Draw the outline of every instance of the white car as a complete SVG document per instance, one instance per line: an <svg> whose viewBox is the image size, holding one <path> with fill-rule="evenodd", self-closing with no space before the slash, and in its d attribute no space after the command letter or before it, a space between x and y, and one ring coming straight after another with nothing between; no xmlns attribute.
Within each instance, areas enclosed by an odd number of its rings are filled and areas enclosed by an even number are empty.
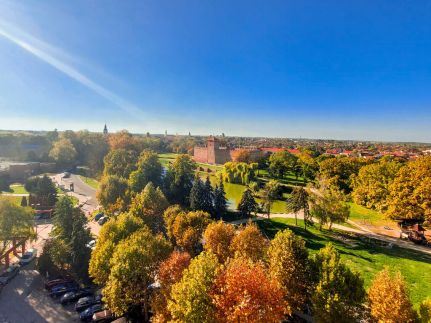
<svg viewBox="0 0 431 323"><path fill-rule="evenodd" d="M37 255L37 249L33 248L31 249L30 249L23 254L19 261L19 264L22 266L30 263L30 262L34 260Z"/></svg>
<svg viewBox="0 0 431 323"><path fill-rule="evenodd" d="M91 249L93 250L95 248L96 244L96 240L91 240L86 246Z"/></svg>

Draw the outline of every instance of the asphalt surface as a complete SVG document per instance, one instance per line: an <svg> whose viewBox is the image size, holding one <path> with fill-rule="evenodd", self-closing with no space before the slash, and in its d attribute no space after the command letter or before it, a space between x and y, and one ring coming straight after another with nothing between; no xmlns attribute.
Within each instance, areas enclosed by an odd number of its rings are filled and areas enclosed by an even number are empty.
<svg viewBox="0 0 431 323"><path fill-rule="evenodd" d="M23 323L56 322L60 323L79 322L78 314L73 309L73 305L64 307L56 300L51 299L48 295L43 286L43 279L34 268L34 261L30 264L21 268L19 274L4 287L0 292L0 323ZM96 191L81 180L79 176L71 174L71 178L63 179L61 173L52 177L55 182L68 188L70 183L74 183L74 192L68 192L67 194L78 198L82 209L87 215L98 208L96 197ZM27 248L32 247L37 248L39 255L42 250L45 240L49 238L49 235L52 229L52 224L42 220L36 224L37 239L29 244ZM94 235L98 235L100 227L96 222L92 221L88 224Z"/></svg>

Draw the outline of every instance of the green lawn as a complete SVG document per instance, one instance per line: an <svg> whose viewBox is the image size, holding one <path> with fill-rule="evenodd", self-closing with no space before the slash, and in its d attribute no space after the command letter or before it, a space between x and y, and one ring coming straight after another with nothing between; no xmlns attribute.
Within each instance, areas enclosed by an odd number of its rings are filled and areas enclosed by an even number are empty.
<svg viewBox="0 0 431 323"><path fill-rule="evenodd" d="M25 188L23 184L15 183L16 184L11 184L8 191L4 191L4 193L15 194L28 194L28 192Z"/></svg>
<svg viewBox="0 0 431 323"><path fill-rule="evenodd" d="M96 179L88 177L81 175L79 175L80 179L88 185L96 190L97 190L99 186L99 182Z"/></svg>
<svg viewBox="0 0 431 323"><path fill-rule="evenodd" d="M342 231L333 230L333 232L325 230L321 232L315 228L311 228L306 233L303 228L303 221L298 220L300 227L295 227L295 219L277 218L272 218L274 219L258 221L258 225L267 236L272 239L277 231L288 228L298 235L304 238L311 254L315 253L327 243L331 241L341 255L342 260L353 270L359 272L364 279L366 289L368 289L374 276L387 265L392 270L400 270L406 281L410 289L411 299L417 308L420 302L430 295L431 285L431 257L422 253L407 249L396 247L389 248L362 241L354 236L348 237L347 243L337 239Z"/></svg>
<svg viewBox="0 0 431 323"><path fill-rule="evenodd" d="M383 214L379 213L378 211L372 210L354 203L350 203L350 214L349 219L360 224L370 224L376 226L396 226L395 222L389 219L385 218Z"/></svg>
<svg viewBox="0 0 431 323"><path fill-rule="evenodd" d="M0 199L8 199L10 200L15 204L19 206L21 205L21 203L22 197L20 196L2 196L0 193Z"/></svg>

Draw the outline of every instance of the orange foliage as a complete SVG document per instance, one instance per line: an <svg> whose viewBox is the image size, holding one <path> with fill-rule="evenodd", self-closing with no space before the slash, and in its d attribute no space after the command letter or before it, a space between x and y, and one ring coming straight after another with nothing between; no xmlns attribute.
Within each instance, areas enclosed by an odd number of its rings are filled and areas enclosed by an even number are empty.
<svg viewBox="0 0 431 323"><path fill-rule="evenodd" d="M228 263L227 267L219 273L215 281L211 294L216 310L217 322L262 322L269 323L274 322L279 322L283 319L285 306L283 298L283 293L276 281L270 280L262 264L255 264L243 258L237 258Z"/></svg>

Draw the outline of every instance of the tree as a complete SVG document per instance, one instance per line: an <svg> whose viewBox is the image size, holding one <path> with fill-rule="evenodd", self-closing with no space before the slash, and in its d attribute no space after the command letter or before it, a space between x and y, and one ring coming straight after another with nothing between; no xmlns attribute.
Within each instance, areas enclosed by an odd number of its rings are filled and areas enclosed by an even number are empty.
<svg viewBox="0 0 431 323"><path fill-rule="evenodd" d="M190 199L189 197L190 203L190 207L191 209L196 211L198 210L203 211L204 205L204 189L205 191L204 185L202 181L198 175L196 175L193 185L190 192Z"/></svg>
<svg viewBox="0 0 431 323"><path fill-rule="evenodd" d="M271 322L278 323L284 318L284 308L283 293L277 282L269 278L262 264L255 264L243 258L232 259L227 265L226 268L220 271L215 280L214 287L211 292L211 296L215 305L217 322Z"/></svg>
<svg viewBox="0 0 431 323"><path fill-rule="evenodd" d="M235 158L234 158L236 162L251 163L252 161L252 157L250 151L250 150L245 149L241 149L236 153Z"/></svg>
<svg viewBox="0 0 431 323"><path fill-rule="evenodd" d="M178 155L174 161L169 167L167 173L165 177L165 188L168 199L171 203L175 203L184 206L188 206L190 193L193 185L194 173L197 167L197 165L189 155L183 155Z"/></svg>
<svg viewBox="0 0 431 323"><path fill-rule="evenodd" d="M319 165L320 169L320 175L328 180L329 185L336 187L344 193L348 194L352 191L351 185L351 181L352 175L356 175L359 171L360 168L370 162L362 158L340 157L335 158L331 158L323 160Z"/></svg>
<svg viewBox="0 0 431 323"><path fill-rule="evenodd" d="M241 162L228 162L224 164L222 171L222 177L225 182L241 184L247 185L251 181L255 179L256 175L257 164L255 163L249 164Z"/></svg>
<svg viewBox="0 0 431 323"><path fill-rule="evenodd" d="M303 239L294 235L290 230L286 229L277 233L275 237L271 242L268 250L269 272L271 277L279 283L283 291L285 303L285 314L292 315L294 311L300 311L303 307L310 296L311 288L310 270L308 252Z"/></svg>
<svg viewBox="0 0 431 323"><path fill-rule="evenodd" d="M183 216L185 213L181 206L179 205L173 205L168 207L165 211L163 215L163 218L166 230L167 235L174 246L176 244L174 230L174 225L178 216Z"/></svg>
<svg viewBox="0 0 431 323"><path fill-rule="evenodd" d="M420 320L421 323L430 323L431 321L431 298L428 298L421 303L419 308Z"/></svg>
<svg viewBox="0 0 431 323"><path fill-rule="evenodd" d="M193 211L191 212L178 214L172 224L171 234L173 235L168 237L174 240L179 247L188 252L192 255L198 254L201 249L201 243L202 235L205 230L207 226L211 221L208 213L201 211ZM170 230L168 230L168 235L170 234Z"/></svg>
<svg viewBox="0 0 431 323"><path fill-rule="evenodd" d="M172 287L175 283L179 282L182 277L184 271L189 265L192 257L186 252L173 251L169 257L161 263L157 274L157 278L160 284L160 287L152 298L151 303L151 307L154 313L154 317L152 318L152 322L169 322L172 318L167 307L168 302L171 298L171 291Z"/></svg>
<svg viewBox="0 0 431 323"><path fill-rule="evenodd" d="M60 164L64 165L68 165L73 163L77 155L76 149L70 140L65 138L61 138L53 143L53 145L49 153L49 157L50 157Z"/></svg>
<svg viewBox="0 0 431 323"><path fill-rule="evenodd" d="M269 166L268 171L270 176L282 179L289 170L293 172L297 163L298 158L294 155L286 151L279 151L281 152L276 152L270 155L269 160Z"/></svg>
<svg viewBox="0 0 431 323"><path fill-rule="evenodd" d="M96 196L99 202L104 208L110 212L120 211L125 209L127 204L127 194L128 186L127 181L123 178L119 177L115 175L110 175L106 176L103 176L100 182L99 187L96 193Z"/></svg>
<svg viewBox="0 0 431 323"><path fill-rule="evenodd" d="M104 157L104 176L113 175L126 179L130 177L129 176L136 168L136 164L138 159L135 151L128 150L124 149L116 149L111 151Z"/></svg>
<svg viewBox="0 0 431 323"><path fill-rule="evenodd" d="M340 257L338 253L332 245L329 244L317 253L312 260L312 273L316 283L311 298L313 315L316 322L356 322L355 315L361 312L360 307L365 298L365 292L362 278L357 274L353 272L346 266L340 262Z"/></svg>
<svg viewBox="0 0 431 323"><path fill-rule="evenodd" d="M73 229L73 215L75 211L72 200L69 196L64 195L60 197L56 204L53 219L53 229L51 235L55 237L63 240L68 243L70 238L71 233Z"/></svg>
<svg viewBox="0 0 431 323"><path fill-rule="evenodd" d="M240 212L243 217L251 217L251 213L256 213L258 209L258 205L253 196L253 194L251 190L247 187L245 191L243 193L240 201L237 208Z"/></svg>
<svg viewBox="0 0 431 323"><path fill-rule="evenodd" d="M28 204L39 204L44 207L50 207L54 206L57 200L57 191L55 186L51 179L45 175L41 177L33 177L28 179L24 185L27 191L30 192L29 203L31 199L34 202Z"/></svg>
<svg viewBox="0 0 431 323"><path fill-rule="evenodd" d="M217 256L220 263L224 263L232 254L230 250L230 246L233 239L235 235L235 227L231 224L218 221L209 224L206 229L203 235L203 238L205 242L204 247L205 250L209 250Z"/></svg>
<svg viewBox="0 0 431 323"><path fill-rule="evenodd" d="M35 233L33 227L34 223L33 218L33 211L29 208L18 206L9 198L0 197L0 255L2 255L14 237L21 237L31 239L35 237Z"/></svg>
<svg viewBox="0 0 431 323"><path fill-rule="evenodd" d="M210 214L214 214L214 193L210 180L208 175L204 184L203 197L202 206L202 210Z"/></svg>
<svg viewBox="0 0 431 323"><path fill-rule="evenodd" d="M243 227L239 233L233 238L230 248L233 254L237 257L241 257L252 260L254 262L262 261L265 256L268 243L256 225L252 223L248 223L245 227Z"/></svg>
<svg viewBox="0 0 431 323"><path fill-rule="evenodd" d="M88 243L92 240L91 232L87 225L87 219L80 209L75 208L73 214L73 222L72 229L68 243L71 253L71 268L73 272L80 280L85 281L89 281L89 276L88 271L91 254L91 249L87 247Z"/></svg>
<svg viewBox="0 0 431 323"><path fill-rule="evenodd" d="M340 223L345 222L348 218L350 214L350 209L349 205L345 201L346 197L342 192L335 187L324 187L319 191L315 191L314 193L310 198L311 210L311 214L319 220L320 224L320 231L324 224L329 224L329 230L332 230L332 223Z"/></svg>
<svg viewBox="0 0 431 323"><path fill-rule="evenodd" d="M160 187L162 184L162 166L158 158L157 154L151 151L144 151L140 156L137 165L137 170L131 172L129 178L129 186L133 192L141 192L149 182L152 182L156 187Z"/></svg>
<svg viewBox="0 0 431 323"><path fill-rule="evenodd" d="M183 273L182 279L177 283L172 286L171 298L168 302L168 308L171 314L173 321L178 322L193 323L195 322L210 323L216 322L214 315L215 310L212 299L209 294L214 282L219 266L219 264L216 256L210 252L203 252L191 261L190 265Z"/></svg>
<svg viewBox="0 0 431 323"><path fill-rule="evenodd" d="M387 210L387 200L389 193L389 187L393 181L402 165L396 161L389 161L383 158L380 162L364 166L360 169L358 175L352 178L353 189L352 193L352 197L355 203L383 212Z"/></svg>
<svg viewBox="0 0 431 323"><path fill-rule="evenodd" d="M261 195L262 203L262 208L267 214L269 219L270 216L271 210L272 205L277 198L279 197L280 191L280 184L275 180L270 180L270 181L266 183L263 190Z"/></svg>
<svg viewBox="0 0 431 323"><path fill-rule="evenodd" d="M400 219L431 220L431 194L428 193L431 192L431 156L425 156L409 162L401 168L392 183L389 187L388 208L386 215L393 219Z"/></svg>
<svg viewBox="0 0 431 323"><path fill-rule="evenodd" d="M157 270L161 262L169 256L171 249L170 244L161 236L154 236L148 228L143 227L118 244L111 260L112 267L103 292L104 299L109 308L117 315L122 315L128 311L130 307L135 306L141 307L145 322L148 322L148 314L150 298L150 285L154 282Z"/></svg>
<svg viewBox="0 0 431 323"><path fill-rule="evenodd" d="M227 203L226 194L224 188L223 180L221 178L220 181L218 185L216 185L216 187L214 191L214 211L215 217L221 219L224 214L226 213L227 209Z"/></svg>
<svg viewBox="0 0 431 323"><path fill-rule="evenodd" d="M148 225L152 230L155 233L161 232L163 228L163 213L169 204L160 188L155 189L153 184L150 181L145 187L143 191L135 196L132 200L130 207L130 213L134 215L143 219L144 223Z"/></svg>
<svg viewBox="0 0 431 323"><path fill-rule="evenodd" d="M287 201L286 208L287 212L293 212L295 215L295 222L298 226L297 219L297 214L301 211L303 211L304 217L304 226L307 231L307 224L312 224L312 217L310 216L309 203L308 204L309 195L307 191L302 187L294 187L292 191L291 196Z"/></svg>
<svg viewBox="0 0 431 323"><path fill-rule="evenodd" d="M120 242L128 237L138 230L144 227L144 223L142 219L134 216L128 213L122 213L117 218L113 218L103 225L100 231L96 246L91 255L89 268L89 272L95 283L100 284L104 284L108 279L111 269L111 264L110 262L113 256L115 248Z"/></svg>
<svg viewBox="0 0 431 323"><path fill-rule="evenodd" d="M26 196L22 196L21 203L19 204L23 207L27 207L27 200Z"/></svg>
<svg viewBox="0 0 431 323"><path fill-rule="evenodd" d="M381 322L395 323L398 322L415 322L416 314L414 311L410 301L407 287L399 271L392 277L387 267L379 273L378 273L373 281L368 293L369 303L371 315L376 321Z"/></svg>

